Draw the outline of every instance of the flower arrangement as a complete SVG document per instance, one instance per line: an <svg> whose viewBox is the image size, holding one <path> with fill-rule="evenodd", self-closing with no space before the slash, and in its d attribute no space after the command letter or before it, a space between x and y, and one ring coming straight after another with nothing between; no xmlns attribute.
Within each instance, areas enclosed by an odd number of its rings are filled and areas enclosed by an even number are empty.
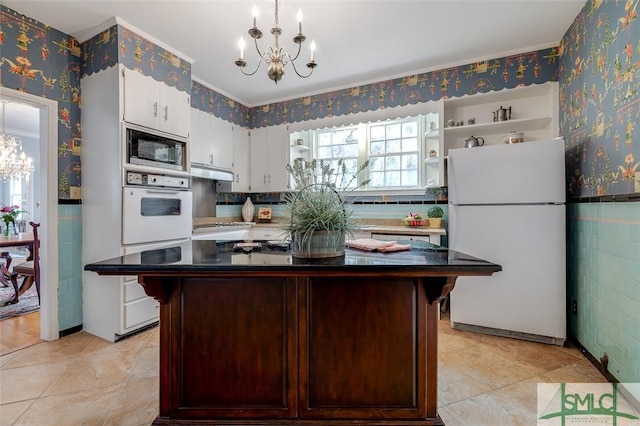
<svg viewBox="0 0 640 426"><path fill-rule="evenodd" d="M314 160L307 162L296 160L293 165L287 164L286 169L290 173L296 191L286 195L285 211L292 221L284 227L291 239L293 255L297 257L330 257L344 254L344 247L345 235L350 235L357 225L352 217L354 212L349 203L343 199L344 192L349 193L367 184L369 179L357 185L357 177L359 173L368 167L368 160L355 170L350 169L343 160L338 160L334 169L329 162L321 160ZM319 239L323 239L321 253L314 253L312 246L317 245Z"/></svg>
<svg viewBox="0 0 640 426"><path fill-rule="evenodd" d="M1 217L5 224L4 234L5 238L9 236L9 226L11 225L15 227L15 222L18 215L22 213L26 213L26 211L20 210L18 205L6 206L8 205L3 205L0 210Z"/></svg>

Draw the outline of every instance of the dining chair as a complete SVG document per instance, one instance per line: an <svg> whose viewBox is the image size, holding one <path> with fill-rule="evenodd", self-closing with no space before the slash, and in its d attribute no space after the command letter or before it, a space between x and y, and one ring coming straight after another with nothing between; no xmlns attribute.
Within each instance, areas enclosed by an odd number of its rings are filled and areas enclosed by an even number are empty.
<svg viewBox="0 0 640 426"><path fill-rule="evenodd" d="M39 252L39 247L40 243L38 235L38 231L39 223L29 222L31 228L32 226L34 243L31 253L31 260L15 265L10 276L11 281L13 286L16 291L16 296L19 293L24 293L31 285L35 284L39 303L40 305L40 275ZM18 284L19 278L22 278L22 282Z"/></svg>

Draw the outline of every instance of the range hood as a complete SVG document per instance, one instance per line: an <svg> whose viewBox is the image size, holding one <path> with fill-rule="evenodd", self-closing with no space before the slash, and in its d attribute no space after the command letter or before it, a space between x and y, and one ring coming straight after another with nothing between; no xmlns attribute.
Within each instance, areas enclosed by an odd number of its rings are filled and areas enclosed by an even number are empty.
<svg viewBox="0 0 640 426"><path fill-rule="evenodd" d="M191 163L191 175L195 177L219 181L227 181L231 182L235 179L233 173L229 170L217 168L198 163Z"/></svg>

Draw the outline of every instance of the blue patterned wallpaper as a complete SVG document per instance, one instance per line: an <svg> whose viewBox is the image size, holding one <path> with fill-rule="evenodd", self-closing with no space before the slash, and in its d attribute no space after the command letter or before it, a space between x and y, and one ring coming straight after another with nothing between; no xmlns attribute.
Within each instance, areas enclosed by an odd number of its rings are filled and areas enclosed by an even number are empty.
<svg viewBox="0 0 640 426"><path fill-rule="evenodd" d="M218 117L243 127L248 127L251 121L252 109L237 102L196 81L192 81L191 94L191 107L213 114Z"/></svg>
<svg viewBox="0 0 640 426"><path fill-rule="evenodd" d="M58 199L72 199L71 187L80 187L80 163L81 141L80 108L80 47L76 39L35 20L0 5L0 85L12 89L58 101Z"/></svg>
<svg viewBox="0 0 640 426"><path fill-rule="evenodd" d="M561 57L559 72L560 96L560 124L562 133L567 141L567 183L570 196L595 196L633 193L635 175L640 172L640 146L638 122L640 115L640 102L638 80L640 57L640 28L636 21L639 0L622 1L588 1L563 38L559 50Z"/></svg>
<svg viewBox="0 0 640 426"><path fill-rule="evenodd" d="M191 64L185 60L180 58L173 53L156 45L152 42L121 25L113 25L82 44L82 76L90 75L121 63L126 67L133 70L137 70L144 75L155 79L179 90L191 93Z"/></svg>
<svg viewBox="0 0 640 426"><path fill-rule="evenodd" d="M557 80L558 48L550 48L543 50L524 53L433 71L311 96L255 107L251 119L250 127L253 128L370 111L438 100L442 98L454 97L510 88L523 85L537 84Z"/></svg>

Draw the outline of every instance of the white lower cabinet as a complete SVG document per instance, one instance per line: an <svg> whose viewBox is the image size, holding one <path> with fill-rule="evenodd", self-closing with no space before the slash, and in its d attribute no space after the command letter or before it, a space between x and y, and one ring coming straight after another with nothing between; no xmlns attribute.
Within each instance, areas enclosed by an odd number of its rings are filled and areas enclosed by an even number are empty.
<svg viewBox="0 0 640 426"><path fill-rule="evenodd" d="M287 235L286 231L282 229L273 227L262 227L256 226L251 229L249 234L249 238L253 240L267 240L265 241L274 240L279 240L286 239Z"/></svg>
<svg viewBox="0 0 640 426"><path fill-rule="evenodd" d="M384 241L412 240L417 241L423 241L432 243L440 246L440 235L412 235L390 234L384 234L372 233L371 238Z"/></svg>
<svg viewBox="0 0 640 426"><path fill-rule="evenodd" d="M151 323L157 321L159 318L159 304L155 299L148 297L144 297L133 301L125 303L123 306L123 326L124 324L123 334L126 334L127 330L132 329L137 329L142 324Z"/></svg>

